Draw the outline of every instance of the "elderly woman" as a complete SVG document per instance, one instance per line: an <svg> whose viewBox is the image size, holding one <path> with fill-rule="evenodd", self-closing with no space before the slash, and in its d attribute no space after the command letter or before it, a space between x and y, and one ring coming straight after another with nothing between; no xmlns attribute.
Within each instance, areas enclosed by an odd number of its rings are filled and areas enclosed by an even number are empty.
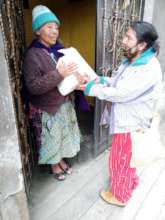
<svg viewBox="0 0 165 220"><path fill-rule="evenodd" d="M80 149L80 139L79 130L75 113L74 108L69 96L62 96L57 89L57 85L70 73L76 71L76 66L74 63L67 65L61 64L57 71L56 66L56 62L60 55L57 50L61 48L60 44L57 40L59 36L59 30L60 22L54 13L45 6L39 5L33 9L32 16L33 17L32 24L33 32L36 38L33 41L26 53L23 65L23 76L27 97L29 101L30 111L30 118L32 119L36 141L38 147L38 164L50 164L55 178L59 180L63 180L66 178L66 174L71 174L72 170L68 165L63 158L69 158L75 156Z"/></svg>

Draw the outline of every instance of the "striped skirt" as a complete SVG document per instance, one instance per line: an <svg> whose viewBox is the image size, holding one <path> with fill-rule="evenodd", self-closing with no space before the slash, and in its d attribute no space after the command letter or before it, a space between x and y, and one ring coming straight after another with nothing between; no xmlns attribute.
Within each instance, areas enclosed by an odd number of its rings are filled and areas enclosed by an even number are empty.
<svg viewBox="0 0 165 220"><path fill-rule="evenodd" d="M112 145L109 160L109 169L111 181L111 190L113 195L120 201L125 203L126 202L131 198L133 190L136 188L139 182L139 178L136 174L136 168L130 168L130 163L132 152L132 148L131 137L130 133L125 133L123 134L114 134L112 137Z"/></svg>

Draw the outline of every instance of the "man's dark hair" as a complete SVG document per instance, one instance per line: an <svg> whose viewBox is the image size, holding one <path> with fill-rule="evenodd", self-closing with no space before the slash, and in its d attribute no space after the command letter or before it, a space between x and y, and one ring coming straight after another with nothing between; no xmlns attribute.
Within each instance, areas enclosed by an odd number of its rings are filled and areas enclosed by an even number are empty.
<svg viewBox="0 0 165 220"><path fill-rule="evenodd" d="M154 52L158 53L159 51L159 45L157 41L158 37L158 34L154 26L150 23L142 21L136 21L138 22L133 22L131 26L132 29L136 32L136 36L138 41L138 43L145 42L147 43L146 49L150 48L150 47L152 48Z"/></svg>

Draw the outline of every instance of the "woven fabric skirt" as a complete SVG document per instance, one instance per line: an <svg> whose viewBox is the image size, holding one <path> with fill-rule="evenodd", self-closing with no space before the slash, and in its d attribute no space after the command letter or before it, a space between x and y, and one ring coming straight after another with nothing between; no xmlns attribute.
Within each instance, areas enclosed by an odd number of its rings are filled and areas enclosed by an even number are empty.
<svg viewBox="0 0 165 220"><path fill-rule="evenodd" d="M63 158L70 158L74 156L79 152L80 148L80 134L77 122L77 120L74 108L72 102L68 102L63 104L54 116L50 115L45 112L43 112L42 117L42 125L41 142L41 146L39 152L39 164L55 164L59 162Z"/></svg>

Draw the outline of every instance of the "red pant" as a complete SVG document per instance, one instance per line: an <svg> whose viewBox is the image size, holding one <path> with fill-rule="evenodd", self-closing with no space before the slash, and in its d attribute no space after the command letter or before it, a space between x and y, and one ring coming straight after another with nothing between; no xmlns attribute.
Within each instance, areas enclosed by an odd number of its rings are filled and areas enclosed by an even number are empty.
<svg viewBox="0 0 165 220"><path fill-rule="evenodd" d="M117 199L122 202L127 202L130 198L132 194L133 189L135 189L139 182L139 179L137 175L136 177L136 168L130 168L130 161L132 152L131 151L132 148L131 139L130 133L125 133L123 134L114 134L112 137L112 146L109 159L109 168L111 180L111 189L112 193L115 197Z"/></svg>

